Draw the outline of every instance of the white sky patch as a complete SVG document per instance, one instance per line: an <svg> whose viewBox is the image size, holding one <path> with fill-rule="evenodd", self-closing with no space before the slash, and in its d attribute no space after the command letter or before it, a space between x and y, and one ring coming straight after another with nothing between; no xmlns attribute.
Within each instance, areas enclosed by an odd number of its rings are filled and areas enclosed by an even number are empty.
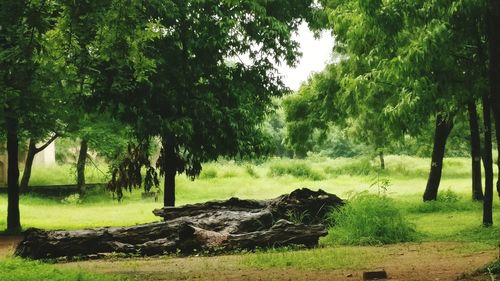
<svg viewBox="0 0 500 281"><path fill-rule="evenodd" d="M309 29L305 23L304 23L299 26L298 33L294 37L296 41L300 43L300 52L303 54L295 68L291 68L283 64L277 67L279 72L283 76L283 80L286 86L295 91L300 87L301 83L305 82L312 73L322 71L326 65L332 61L332 49L334 45L334 40L329 32L322 32L319 39L315 39L313 34Z"/></svg>

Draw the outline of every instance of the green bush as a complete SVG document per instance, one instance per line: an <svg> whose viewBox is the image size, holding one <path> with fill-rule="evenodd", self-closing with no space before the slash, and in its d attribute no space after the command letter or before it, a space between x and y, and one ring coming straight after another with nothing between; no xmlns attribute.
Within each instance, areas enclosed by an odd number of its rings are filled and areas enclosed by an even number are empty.
<svg viewBox="0 0 500 281"><path fill-rule="evenodd" d="M325 242L334 244L355 245L370 245L395 243L411 241L416 238L416 234L415 227L407 221L392 199L385 196L371 194L364 192L356 195L351 198L346 205L338 210L332 212L330 216L331 226L329 230L329 235L325 238Z"/></svg>
<svg viewBox="0 0 500 281"><path fill-rule="evenodd" d="M303 163L275 163L270 166L268 175L272 177L273 176L279 176L290 175L299 178L308 179L316 181L324 179L324 176L313 170L307 165Z"/></svg>
<svg viewBox="0 0 500 281"><path fill-rule="evenodd" d="M210 168L204 168L201 172L199 177L201 178L199 179L209 179L216 178L217 176L217 171L215 169L208 167Z"/></svg>

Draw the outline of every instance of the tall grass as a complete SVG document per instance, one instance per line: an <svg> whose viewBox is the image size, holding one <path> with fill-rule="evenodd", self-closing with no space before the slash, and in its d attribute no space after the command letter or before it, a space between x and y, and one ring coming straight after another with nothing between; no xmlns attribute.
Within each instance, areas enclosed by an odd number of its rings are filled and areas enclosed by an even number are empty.
<svg viewBox="0 0 500 281"><path fill-rule="evenodd" d="M386 244L413 241L416 237L415 226L410 223L403 215L400 209L398 209L393 199L384 196L367 193L359 193L350 198L347 204L338 210L332 212L330 218L332 225L329 230L329 234L325 241L335 244L352 245L363 245Z"/></svg>

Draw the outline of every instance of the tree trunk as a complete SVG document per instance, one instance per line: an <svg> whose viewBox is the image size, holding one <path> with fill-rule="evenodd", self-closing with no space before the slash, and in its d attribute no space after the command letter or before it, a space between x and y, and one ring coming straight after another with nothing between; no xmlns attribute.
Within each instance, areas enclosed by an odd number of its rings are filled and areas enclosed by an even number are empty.
<svg viewBox="0 0 500 281"><path fill-rule="evenodd" d="M167 140L163 142L164 163L167 165L164 168L165 173L164 176L164 206L169 207L175 207L175 178L177 170L176 163L175 163L177 158L175 151L175 146L174 142L172 138L168 138Z"/></svg>
<svg viewBox="0 0 500 281"><path fill-rule="evenodd" d="M385 169L385 165L384 156L383 150L380 150L379 153L380 167L383 171Z"/></svg>
<svg viewBox="0 0 500 281"><path fill-rule="evenodd" d="M77 162L77 186L79 193L83 193L85 190L85 169L88 150L88 141L84 139L82 139L80 144L80 148L79 155Z"/></svg>
<svg viewBox="0 0 500 281"><path fill-rule="evenodd" d="M436 200L440 182L441 178L443 161L445 150L446 142L449 135L453 127L453 118L450 116L443 116L442 114L438 114L436 118L436 124L432 156L431 165L430 171L426 187L423 197L423 200L426 201Z"/></svg>
<svg viewBox="0 0 500 281"><path fill-rule="evenodd" d="M470 131L470 138L472 166L472 199L475 200L480 201L484 199L482 188L481 162L481 153L480 136L478 120L478 115L476 107L475 101L468 102L468 108Z"/></svg>
<svg viewBox="0 0 500 281"><path fill-rule="evenodd" d="M500 171L500 35L498 31L498 26L500 26L500 1L496 0L490 0L489 3L488 19L487 21L488 25L487 29L488 35L488 40L490 53L489 58L489 72L491 104L495 121L496 134L497 140L497 148L499 155L497 161L497 165ZM496 186L499 197L500 195L500 177L498 178Z"/></svg>
<svg viewBox="0 0 500 281"><path fill-rule="evenodd" d="M485 173L485 188L483 210L483 225L488 226L493 225L492 214L493 186L492 147L492 134L490 102L487 94L484 94L482 100L483 98L483 106L484 138L484 143L483 162Z"/></svg>
<svg viewBox="0 0 500 281"><path fill-rule="evenodd" d="M30 180L34 158L37 152L36 145L35 141L32 139L30 139L29 144L28 151L27 155L24 169L20 185L20 191L25 192L28 188L29 180Z"/></svg>
<svg viewBox="0 0 500 281"><path fill-rule="evenodd" d="M19 121L15 113L7 109L5 113L6 113L7 148L8 158L8 197L7 220L7 230L15 232L21 229L19 204L19 196L20 192L19 187L19 176L18 155L19 151L18 130Z"/></svg>

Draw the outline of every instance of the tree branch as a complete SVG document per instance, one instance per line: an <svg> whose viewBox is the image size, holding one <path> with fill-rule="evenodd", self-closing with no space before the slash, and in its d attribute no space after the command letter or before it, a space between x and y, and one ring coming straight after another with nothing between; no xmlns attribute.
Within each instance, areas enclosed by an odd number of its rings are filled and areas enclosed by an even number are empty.
<svg viewBox="0 0 500 281"><path fill-rule="evenodd" d="M35 147L35 153L38 153L42 151L50 145L53 141L59 137L59 134L57 133L55 133L45 144L40 147L39 148Z"/></svg>

